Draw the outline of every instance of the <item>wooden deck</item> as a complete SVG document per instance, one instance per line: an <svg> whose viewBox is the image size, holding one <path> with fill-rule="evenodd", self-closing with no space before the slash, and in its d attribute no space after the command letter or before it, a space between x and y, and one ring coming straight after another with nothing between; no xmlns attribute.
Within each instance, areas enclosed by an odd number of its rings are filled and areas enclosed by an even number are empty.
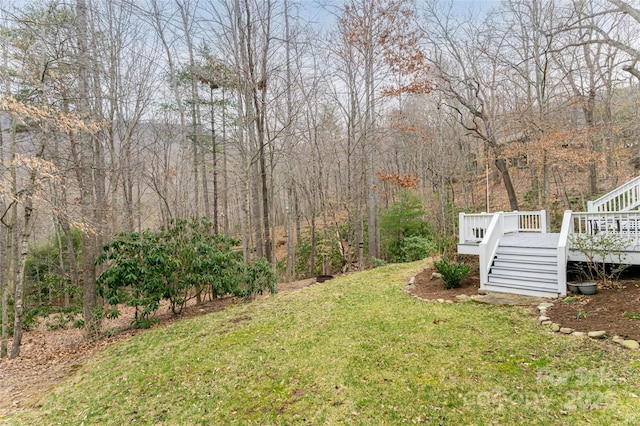
<svg viewBox="0 0 640 426"><path fill-rule="evenodd" d="M534 249L539 248L557 248L560 236L560 233L547 233L543 234L537 233L515 233L504 235L500 240L500 245L514 247L518 247ZM629 247L626 251L622 251L618 256L617 252L611 259L611 263L618 263L622 262L631 265L640 265L640 247ZM479 242L472 241L468 241L463 244L458 244L458 252L466 254L479 254ZM586 256L575 249L570 248L567 252L567 260L575 262L583 262L587 261Z"/></svg>
<svg viewBox="0 0 640 426"><path fill-rule="evenodd" d="M558 245L560 234L558 233L515 233L504 235L501 239L500 245L516 247L541 248L556 248Z"/></svg>
<svg viewBox="0 0 640 426"><path fill-rule="evenodd" d="M500 240L501 245L516 247L537 248L556 248L558 245L560 233L514 233L502 236ZM458 244L458 252L466 254L479 254L479 241L466 241L462 244Z"/></svg>
<svg viewBox="0 0 640 426"><path fill-rule="evenodd" d="M640 265L640 176L589 204L589 212L575 212L565 210L560 233L547 233L546 211L520 211L487 213L459 214L458 253L479 255L481 289L547 297L565 296L566 292L566 274L567 262L602 261L613 264Z"/></svg>

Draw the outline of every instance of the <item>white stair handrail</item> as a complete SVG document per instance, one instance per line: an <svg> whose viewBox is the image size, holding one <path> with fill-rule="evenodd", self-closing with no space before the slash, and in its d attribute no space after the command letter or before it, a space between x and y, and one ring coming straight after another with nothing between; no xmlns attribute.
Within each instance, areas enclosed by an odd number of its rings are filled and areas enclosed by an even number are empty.
<svg viewBox="0 0 640 426"><path fill-rule="evenodd" d="M490 223L487 229L487 233L482 241L479 245L480 286L482 290L488 283L488 279L489 271L498 247L500 239L504 234L504 215L501 211L494 214Z"/></svg>
<svg viewBox="0 0 640 426"><path fill-rule="evenodd" d="M622 211L627 211L639 206L640 204L640 176L639 176L624 184L595 200L587 202L587 212L593 212Z"/></svg>

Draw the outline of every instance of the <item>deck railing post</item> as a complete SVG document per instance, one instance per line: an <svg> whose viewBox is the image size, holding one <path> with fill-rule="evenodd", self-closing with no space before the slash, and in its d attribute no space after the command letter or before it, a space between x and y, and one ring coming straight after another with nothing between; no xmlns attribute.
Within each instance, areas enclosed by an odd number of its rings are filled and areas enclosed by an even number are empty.
<svg viewBox="0 0 640 426"><path fill-rule="evenodd" d="M573 233L573 224L572 211L567 209L564 213L562 225L557 248L557 271L558 291L561 296L566 296L567 284L566 278L567 272L568 245L569 241L569 235Z"/></svg>
<svg viewBox="0 0 640 426"><path fill-rule="evenodd" d="M547 223L546 210L540 210L540 222L539 220L540 228L540 232L543 233L547 233Z"/></svg>
<svg viewBox="0 0 640 426"><path fill-rule="evenodd" d="M459 241L460 245L465 243L466 233L466 229L467 227L465 221L465 213L461 212L459 214Z"/></svg>

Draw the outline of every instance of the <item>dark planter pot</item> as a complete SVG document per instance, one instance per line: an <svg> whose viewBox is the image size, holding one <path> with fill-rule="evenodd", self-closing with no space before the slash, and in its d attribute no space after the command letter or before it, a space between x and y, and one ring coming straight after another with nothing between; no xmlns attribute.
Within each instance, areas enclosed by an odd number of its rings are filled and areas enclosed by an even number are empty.
<svg viewBox="0 0 640 426"><path fill-rule="evenodd" d="M580 289L579 289L578 285L571 283L567 283L567 289L572 292L578 294L580 293Z"/></svg>
<svg viewBox="0 0 640 426"><path fill-rule="evenodd" d="M333 275L320 275L316 277L316 281L317 283L321 283L331 279L333 278Z"/></svg>
<svg viewBox="0 0 640 426"><path fill-rule="evenodd" d="M584 283L579 283L575 285L578 287L580 293L584 295L591 295L596 294L597 290L597 283L595 282L582 282Z"/></svg>

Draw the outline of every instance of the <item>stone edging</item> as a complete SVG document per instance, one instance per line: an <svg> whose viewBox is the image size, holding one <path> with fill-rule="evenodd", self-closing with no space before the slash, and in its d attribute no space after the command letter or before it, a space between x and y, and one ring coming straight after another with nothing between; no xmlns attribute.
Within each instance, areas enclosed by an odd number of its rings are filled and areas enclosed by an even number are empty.
<svg viewBox="0 0 640 426"><path fill-rule="evenodd" d="M603 330L585 332L577 331L568 327L562 327L560 324L552 322L550 318L547 315L547 309L553 305L552 301L538 304L537 308L539 312L538 323L543 326L548 326L551 331L567 335L570 335L578 337L582 337L586 336L593 339L603 339L607 337L607 331ZM640 344L638 341L629 339L628 340L616 335L611 338L611 341L627 349L636 350L640 349Z"/></svg>
<svg viewBox="0 0 640 426"><path fill-rule="evenodd" d="M580 337L586 336L593 339L605 339L607 336L607 331L602 330L586 332L580 332L568 327L562 327L560 324L552 322L547 315L547 309L554 304L551 302L545 302L536 306L539 312L538 323L540 325L549 327L551 331L573 336ZM628 340L616 335L611 338L612 342L616 343L625 348L633 350L640 350L640 344L638 341L629 339ZM453 304L454 300L438 299L435 300L422 298L413 294L409 290L414 284L416 276L412 276L409 281L408 285L403 289L405 293L419 300ZM463 302L475 300L476 296L458 295L455 301Z"/></svg>

